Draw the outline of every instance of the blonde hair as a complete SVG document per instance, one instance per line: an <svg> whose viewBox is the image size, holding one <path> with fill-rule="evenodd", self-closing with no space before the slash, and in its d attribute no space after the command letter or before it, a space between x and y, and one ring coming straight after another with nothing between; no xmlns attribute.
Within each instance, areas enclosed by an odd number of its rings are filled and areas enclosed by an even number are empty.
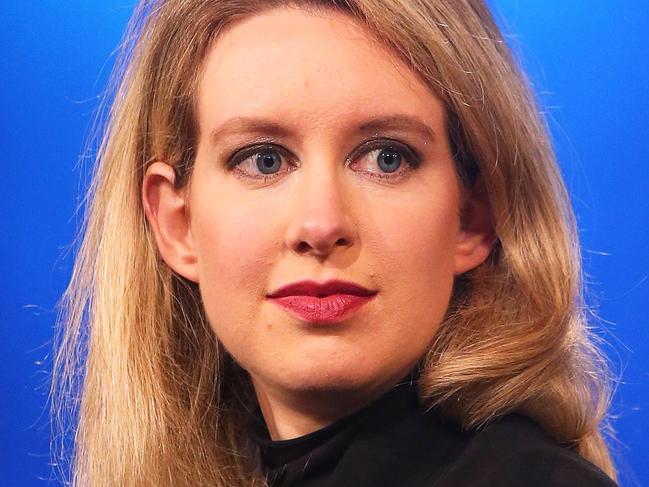
<svg viewBox="0 0 649 487"><path fill-rule="evenodd" d="M119 81L89 194L83 236L70 284L64 296L53 376L53 421L61 425L76 418L72 468L74 485L143 485L239 486L264 485L245 431L246 408L252 396L247 376L224 351L207 322L196 285L172 273L159 256L141 206L140 194L144 171L154 159L173 162L179 186L189 182L198 132L194 115L195 94L203 60L218 33L238 19L281 5L336 8L355 18L413 68L445 106L449 136L462 180L470 187L478 174L489 197L498 243L486 262L456 280L450 307L434 343L422 361L419 388L424 404L459 422L465 428L477 428L510 411L520 411L537 421L554 440L570 447L615 479L615 471L600 430L608 405L606 365L588 328L583 300L578 240L574 219L544 123L538 115L536 102L482 0L318 0L285 2L277 0L143 0L132 17L115 77Z"/></svg>

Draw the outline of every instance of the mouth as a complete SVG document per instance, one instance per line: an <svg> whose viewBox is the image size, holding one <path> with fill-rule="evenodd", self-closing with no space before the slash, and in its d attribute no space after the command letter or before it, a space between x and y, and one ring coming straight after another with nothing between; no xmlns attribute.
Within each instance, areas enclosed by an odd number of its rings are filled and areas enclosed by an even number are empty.
<svg viewBox="0 0 649 487"><path fill-rule="evenodd" d="M299 320L314 324L331 324L339 322L347 318L357 310L375 297L377 291L370 290L354 283L336 280L332 280L321 284L311 281L302 281L285 286L267 296L273 303L284 309Z"/></svg>

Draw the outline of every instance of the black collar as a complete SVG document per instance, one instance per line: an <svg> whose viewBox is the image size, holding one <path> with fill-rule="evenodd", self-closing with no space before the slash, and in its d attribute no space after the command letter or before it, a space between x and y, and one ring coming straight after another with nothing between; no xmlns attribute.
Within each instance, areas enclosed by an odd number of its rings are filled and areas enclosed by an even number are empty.
<svg viewBox="0 0 649 487"><path fill-rule="evenodd" d="M262 468L268 479L270 485L274 487L298 485L302 486L335 485L332 479L349 477L340 473L350 466L366 480L375 475L380 479L383 468L393 468L402 452L412 450L407 444L412 440L420 447L416 437L404 436L399 432L422 429L416 424L424 420L418 399L416 386L410 375L405 380L397 384L382 396L362 409L324 428L298 438L288 440L272 441L259 410L251 428L251 437L259 448Z"/></svg>

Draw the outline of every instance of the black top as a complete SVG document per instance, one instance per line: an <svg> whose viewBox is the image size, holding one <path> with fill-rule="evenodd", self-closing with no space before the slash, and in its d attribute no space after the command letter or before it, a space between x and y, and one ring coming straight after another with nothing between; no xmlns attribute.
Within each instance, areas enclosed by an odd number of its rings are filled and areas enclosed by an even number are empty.
<svg viewBox="0 0 649 487"><path fill-rule="evenodd" d="M579 486L608 487L616 485L600 470L570 450L553 443L535 422L519 414L508 415L477 432L463 432L454 424L442 421L434 411L422 412L414 383L406 382L397 385L380 398L359 411L322 429L298 438L272 442L259 411L252 427L252 439L259 445L262 465L271 487L433 487L511 487L515 486L572 487Z"/></svg>

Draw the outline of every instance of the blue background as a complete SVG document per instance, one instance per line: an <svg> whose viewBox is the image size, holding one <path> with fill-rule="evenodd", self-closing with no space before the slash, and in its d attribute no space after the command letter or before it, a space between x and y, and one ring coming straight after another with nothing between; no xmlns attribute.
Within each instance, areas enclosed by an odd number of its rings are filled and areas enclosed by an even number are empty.
<svg viewBox="0 0 649 487"><path fill-rule="evenodd" d="M69 250L79 218L75 215L84 182L78 162L114 57L113 53L133 7L124 0L43 0L3 1L0 5L0 50L1 168L7 177L0 200L0 310L2 370L0 374L0 485L46 486L50 471L47 401L55 305L70 276L72 260ZM508 42L523 59L546 115L578 218L591 304L600 320L609 355L620 378L613 405L619 441L616 445L623 485L642 485L649 477L649 462L645 462L649 431L649 321L644 310L649 297L649 207L645 190L649 181L645 143L649 140L648 46L649 8L647 0L613 2L601 0L540 1L491 0L491 4L508 34Z"/></svg>

